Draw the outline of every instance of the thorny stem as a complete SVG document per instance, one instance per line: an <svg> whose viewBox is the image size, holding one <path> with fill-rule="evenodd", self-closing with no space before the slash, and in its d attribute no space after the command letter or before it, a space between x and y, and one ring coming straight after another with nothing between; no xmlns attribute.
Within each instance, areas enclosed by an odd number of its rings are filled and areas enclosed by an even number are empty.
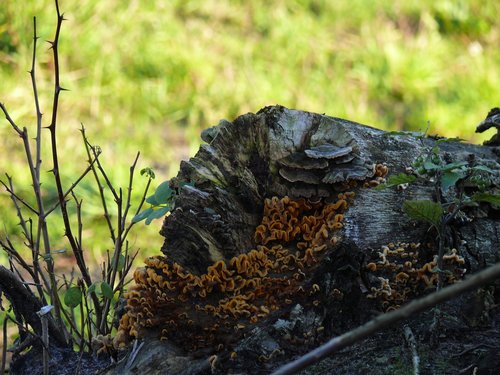
<svg viewBox="0 0 500 375"><path fill-rule="evenodd" d="M67 205L65 193L62 184L60 173L56 132L59 97L60 93L63 89L60 84L58 45L62 23L64 19L64 15L60 13L58 0L55 0L57 15L57 25L54 40L50 42L53 53L54 65L54 89L52 113L51 121L48 127L50 133L53 167L52 171L54 175L62 217L64 223L65 233L75 257L78 266L87 287L91 287L92 281L85 263L82 248L78 246L74 237L67 209ZM100 315L101 307L96 294L92 292L91 297L96 309L99 313L96 319L100 319Z"/></svg>

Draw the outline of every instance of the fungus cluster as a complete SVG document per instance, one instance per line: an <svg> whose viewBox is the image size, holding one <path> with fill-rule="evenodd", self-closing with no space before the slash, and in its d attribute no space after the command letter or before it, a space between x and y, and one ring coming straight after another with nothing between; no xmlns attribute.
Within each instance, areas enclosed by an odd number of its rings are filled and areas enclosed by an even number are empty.
<svg viewBox="0 0 500 375"><path fill-rule="evenodd" d="M303 151L297 151L286 156L278 161L280 176L286 181L294 183L301 182L308 184L334 184L347 181L364 180L373 176L374 172L373 164L365 160L358 155L358 147L353 139L343 139L341 142L337 141L336 144L328 143L324 143L314 146L310 146Z"/></svg>
<svg viewBox="0 0 500 375"><path fill-rule="evenodd" d="M256 248L225 261L221 260L208 267L206 273L199 275L193 274L177 263L169 261L164 255L146 258L146 267L137 269L134 274L135 284L126 295L127 302L126 313L122 316L118 333L114 341L116 348L125 345L132 338L143 337L153 332L163 339L168 339L190 351L205 347L217 347L221 349L250 324L254 323L300 298L314 294L318 287L315 283L310 286L304 281L307 275L321 259L327 248L336 244L339 240L338 232L341 228L345 212L355 193L347 192L339 194L336 201L329 203L304 199L293 200L288 197L265 199L262 223L256 228L254 237Z"/></svg>
<svg viewBox="0 0 500 375"><path fill-rule="evenodd" d="M376 279L375 284L379 284L371 288L371 293L366 297L380 300L385 311L397 309L408 300L422 294L427 289L436 285L438 280L437 256L427 263L420 260L425 257L421 252L422 248L420 243L399 243L382 246L378 254L378 259L367 264L367 268ZM446 284L453 283L460 279L466 271L463 267L465 262L464 258L459 255L456 249L452 249L449 253L443 256L443 273Z"/></svg>
<svg viewBox="0 0 500 375"><path fill-rule="evenodd" d="M388 167L384 164L375 164L375 170L374 174L372 178L364 182L363 187L367 188L371 188L376 187L382 183L386 182L385 176L386 177L389 171Z"/></svg>

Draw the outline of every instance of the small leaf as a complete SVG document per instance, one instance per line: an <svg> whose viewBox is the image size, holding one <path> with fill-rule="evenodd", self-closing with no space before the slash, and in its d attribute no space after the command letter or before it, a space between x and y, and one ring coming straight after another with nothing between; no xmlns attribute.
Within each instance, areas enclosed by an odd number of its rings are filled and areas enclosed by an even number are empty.
<svg viewBox="0 0 500 375"><path fill-rule="evenodd" d="M423 166L427 171L431 171L438 170L441 168L440 166L430 161L425 161L427 162L424 162Z"/></svg>
<svg viewBox="0 0 500 375"><path fill-rule="evenodd" d="M147 208L132 218L132 223L136 223L141 221L145 219L154 211L153 208Z"/></svg>
<svg viewBox="0 0 500 375"><path fill-rule="evenodd" d="M401 174L390 176L387 180L387 182L376 187L376 190L382 190L386 188L396 186L401 184L410 183L416 180L416 176L403 173L399 173Z"/></svg>
<svg viewBox="0 0 500 375"><path fill-rule="evenodd" d="M103 281L101 284L101 290L102 294L105 298L112 299L114 294L113 291L112 287L107 283Z"/></svg>
<svg viewBox="0 0 500 375"><path fill-rule="evenodd" d="M455 185L457 181L465 177L466 174L465 171L454 172L450 171L445 171L441 177L441 187L444 192L446 192L450 187Z"/></svg>
<svg viewBox="0 0 500 375"><path fill-rule="evenodd" d="M167 205L159 208L153 211L147 218L145 223L148 225L152 222L152 220L163 217L165 215L171 210L171 206Z"/></svg>
<svg viewBox="0 0 500 375"><path fill-rule="evenodd" d="M490 203L496 206L500 206L500 194L484 193L480 192L476 192L472 197L472 200L478 202L485 202Z"/></svg>
<svg viewBox="0 0 500 375"><path fill-rule="evenodd" d="M154 206L156 206L160 205L160 203L156 201L155 194L152 195L146 198L146 203L148 203Z"/></svg>
<svg viewBox="0 0 500 375"><path fill-rule="evenodd" d="M434 226L439 229L442 217L443 211L441 205L435 202L428 200L413 200L411 201L405 201L403 204L403 211L414 220L424 221Z"/></svg>
<svg viewBox="0 0 500 375"><path fill-rule="evenodd" d="M455 138L443 138L436 141L436 145L437 144L452 142L457 142L461 143L465 141L464 139L457 137L453 137Z"/></svg>
<svg viewBox="0 0 500 375"><path fill-rule="evenodd" d="M440 167L439 169L443 171L450 171L455 169L459 169L467 165L469 163L461 161L463 162L455 162L446 164Z"/></svg>
<svg viewBox="0 0 500 375"><path fill-rule="evenodd" d="M495 174L496 172L496 171L489 168L483 165L478 165L473 167L473 169L476 171L482 171L487 172L491 174Z"/></svg>
<svg viewBox="0 0 500 375"><path fill-rule="evenodd" d="M172 196L174 192L170 187L168 181L165 181L158 186L154 194L154 198L158 205L159 204L163 204L168 203Z"/></svg>
<svg viewBox="0 0 500 375"><path fill-rule="evenodd" d="M79 287L70 287L66 292L64 298L64 302L68 307L72 308L76 307L81 303L82 297L82 293Z"/></svg>
<svg viewBox="0 0 500 375"><path fill-rule="evenodd" d="M141 169L140 173L142 177L143 176L146 175L147 178L151 179L155 179L155 174L153 169L149 167L148 167Z"/></svg>

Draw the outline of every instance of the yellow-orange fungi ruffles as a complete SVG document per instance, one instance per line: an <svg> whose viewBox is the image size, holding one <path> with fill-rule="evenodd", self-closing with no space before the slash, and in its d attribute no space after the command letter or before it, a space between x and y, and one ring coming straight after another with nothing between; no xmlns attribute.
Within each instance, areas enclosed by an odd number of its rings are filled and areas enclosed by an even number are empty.
<svg viewBox="0 0 500 375"><path fill-rule="evenodd" d="M367 269L378 277L379 285L372 287L371 292L367 297L379 300L386 312L397 308L407 301L425 292L427 288L436 286L438 280L437 263L437 256L433 256L432 261L424 262L420 259L426 259L422 254L422 248L420 243L405 243L399 242L382 246L378 254L378 260L367 264ZM450 253L443 256L444 280L447 284L453 283L460 279L466 271L463 267L465 262L464 258L457 254L456 249L452 249Z"/></svg>
<svg viewBox="0 0 500 375"><path fill-rule="evenodd" d="M287 197L266 199L261 224L256 228L254 237L256 248L226 261L221 260L208 267L206 274L198 275L190 273L177 263L169 261L163 255L146 258L146 267L140 268L134 273L135 284L126 295L127 303L126 312L121 319L118 333L114 341L116 347L126 345L128 340L156 332L161 339L168 339L189 350L210 346L217 347L239 331L300 298L310 295L311 291L304 283L306 276L321 259L327 248L338 243L345 212L355 193L340 193L338 199L331 203L301 199L293 200Z"/></svg>

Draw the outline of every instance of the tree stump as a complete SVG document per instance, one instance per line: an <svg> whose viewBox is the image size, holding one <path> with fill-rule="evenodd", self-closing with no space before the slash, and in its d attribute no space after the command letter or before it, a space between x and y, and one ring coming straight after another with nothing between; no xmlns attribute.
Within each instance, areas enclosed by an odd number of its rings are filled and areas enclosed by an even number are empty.
<svg viewBox="0 0 500 375"><path fill-rule="evenodd" d="M165 219L161 232L164 237L163 256L148 257L147 266L135 272L136 285L129 293L127 311L115 342L118 347L136 338L146 341L144 347L134 353L134 361L123 362L109 372L192 374L216 373L253 374L267 373L335 336L355 327L380 314L435 289L439 277L436 271L437 242L435 230L403 213L403 202L410 200L437 200L437 193L446 210L452 211L458 188L454 185L443 191L436 189L436 181L419 179L414 183L383 190L374 189L389 176L409 172L417 157L432 151L447 162L484 166L488 176L486 191L497 193L500 183L498 148L466 144L434 137L420 137L410 134L393 134L345 120L276 106L264 108L256 114L243 115L232 122L224 121L202 133L203 144L195 157L181 163L180 172L169 183L179 191L173 212ZM486 372L498 365L498 329L494 326L499 320L498 283L461 297L441 307L439 328L434 324L436 312L427 312L407 322L416 335L422 363L422 373L454 373L473 365ZM499 209L494 203L480 202L463 207L446 234L448 247L443 260L443 282L451 283L500 260ZM395 373L412 367L410 351L405 346L401 327L395 327L310 368L306 373ZM466 185L468 195L476 189Z"/></svg>

